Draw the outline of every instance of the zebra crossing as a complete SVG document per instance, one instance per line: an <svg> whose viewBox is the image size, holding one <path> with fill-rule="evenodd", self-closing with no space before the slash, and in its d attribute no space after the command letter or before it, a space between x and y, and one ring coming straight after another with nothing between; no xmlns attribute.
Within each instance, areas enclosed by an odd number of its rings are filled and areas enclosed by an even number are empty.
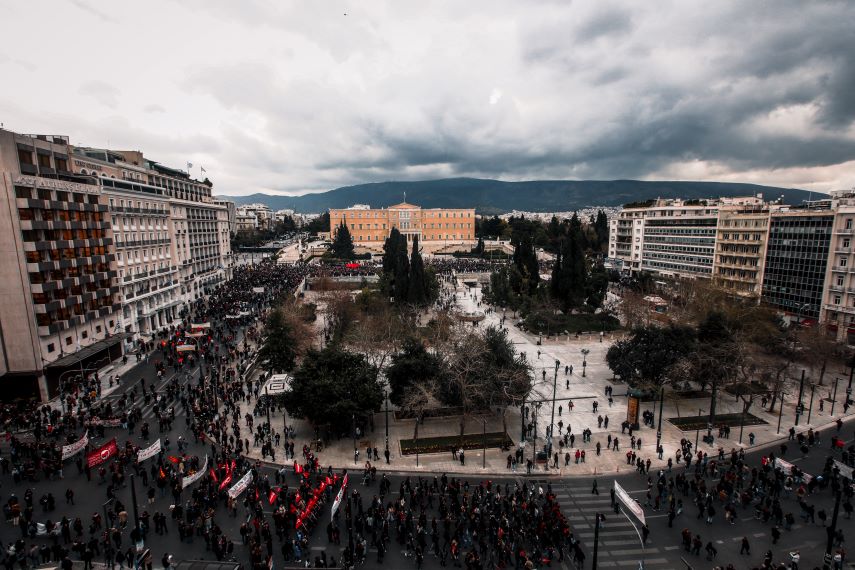
<svg viewBox="0 0 855 570"><path fill-rule="evenodd" d="M664 553L677 547L660 548L655 545L655 537L649 537L646 545L642 547L638 533L631 522L622 514L615 514L611 504L608 486L604 486L599 495L592 494L592 487L575 485L569 482L554 486L554 491L575 536L582 543L586 556L585 565L590 568L594 552L595 518L598 513L606 516L599 530L598 568L639 568L639 562L643 560L645 568L665 567L674 563Z"/></svg>

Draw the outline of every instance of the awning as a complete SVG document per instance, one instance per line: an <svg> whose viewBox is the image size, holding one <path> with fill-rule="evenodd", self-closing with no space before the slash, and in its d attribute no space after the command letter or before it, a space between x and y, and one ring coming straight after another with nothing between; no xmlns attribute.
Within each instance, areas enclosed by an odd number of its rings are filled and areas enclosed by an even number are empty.
<svg viewBox="0 0 855 570"><path fill-rule="evenodd" d="M98 353L115 345L124 339L132 336L132 333L118 333L90 345L84 347L72 354L66 355L55 361L47 364L46 368L66 368L75 365L84 360Z"/></svg>

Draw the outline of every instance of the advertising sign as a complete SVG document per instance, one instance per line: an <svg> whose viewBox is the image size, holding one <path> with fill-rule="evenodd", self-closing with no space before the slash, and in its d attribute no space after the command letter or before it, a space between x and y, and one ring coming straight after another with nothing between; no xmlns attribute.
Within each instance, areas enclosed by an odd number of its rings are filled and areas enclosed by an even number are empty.
<svg viewBox="0 0 855 570"><path fill-rule="evenodd" d="M626 420L630 426L637 426L639 422L639 403L640 401L638 397L630 395L627 401L627 415Z"/></svg>

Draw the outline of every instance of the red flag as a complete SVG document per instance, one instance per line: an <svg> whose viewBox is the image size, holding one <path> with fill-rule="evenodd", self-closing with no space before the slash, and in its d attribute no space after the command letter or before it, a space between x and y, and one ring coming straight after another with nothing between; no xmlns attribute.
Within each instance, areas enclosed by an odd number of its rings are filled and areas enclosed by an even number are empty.
<svg viewBox="0 0 855 570"><path fill-rule="evenodd" d="M214 482L218 482L218 478L214 469L212 467L210 470L210 475Z"/></svg>
<svg viewBox="0 0 855 570"><path fill-rule="evenodd" d="M271 505L273 505L277 498L277 490L275 489L271 489L268 497L270 506Z"/></svg>
<svg viewBox="0 0 855 570"><path fill-rule="evenodd" d="M105 444L91 453L87 455L87 464L90 468L101 464L118 453L118 448L115 437Z"/></svg>
<svg viewBox="0 0 855 570"><path fill-rule="evenodd" d="M180 459L178 457L174 456L168 456L169 461L170 461L175 464L176 464L180 463Z"/></svg>
<svg viewBox="0 0 855 570"><path fill-rule="evenodd" d="M160 468L159 471L159 477L163 479L167 478L166 477L166 474L162 468Z"/></svg>
<svg viewBox="0 0 855 570"><path fill-rule="evenodd" d="M231 474L228 474L223 480L220 485L219 490L222 490L231 482L232 478Z"/></svg>

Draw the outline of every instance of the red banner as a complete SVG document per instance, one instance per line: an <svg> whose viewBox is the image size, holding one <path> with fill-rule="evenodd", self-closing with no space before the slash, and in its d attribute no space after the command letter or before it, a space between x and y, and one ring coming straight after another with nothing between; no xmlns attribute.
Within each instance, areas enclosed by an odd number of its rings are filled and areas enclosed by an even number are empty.
<svg viewBox="0 0 855 570"><path fill-rule="evenodd" d="M93 452L87 455L87 464L90 468L101 464L118 453L118 448L115 437L108 442Z"/></svg>

